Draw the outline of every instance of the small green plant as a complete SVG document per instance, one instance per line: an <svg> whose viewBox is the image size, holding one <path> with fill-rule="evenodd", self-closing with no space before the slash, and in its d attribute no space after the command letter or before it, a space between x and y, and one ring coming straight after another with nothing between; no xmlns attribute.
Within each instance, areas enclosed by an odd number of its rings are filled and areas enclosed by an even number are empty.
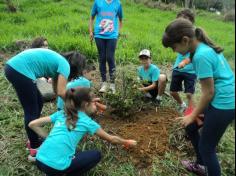
<svg viewBox="0 0 236 176"><path fill-rule="evenodd" d="M132 117L133 114L140 111L145 108L146 105L144 103L142 99L143 97L143 93L137 89L142 86L140 82L137 78L136 72L134 70L134 66L129 65L127 66L122 66L118 68L117 73L116 86L117 84L117 90L115 94L108 92L105 96L108 106L110 106L112 110L112 113L122 118Z"/></svg>

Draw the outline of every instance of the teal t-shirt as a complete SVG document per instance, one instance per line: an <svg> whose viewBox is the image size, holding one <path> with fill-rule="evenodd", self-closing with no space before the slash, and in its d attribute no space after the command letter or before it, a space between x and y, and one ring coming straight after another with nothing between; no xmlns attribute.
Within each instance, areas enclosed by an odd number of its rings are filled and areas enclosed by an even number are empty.
<svg viewBox="0 0 236 176"><path fill-rule="evenodd" d="M11 58L7 63L10 66L18 72L33 80L36 80L37 78L44 77L49 77L54 78L58 76L59 74L63 75L66 79L69 77L70 71L70 67L68 62L64 57L57 53L48 49L39 48L35 49L29 49L22 52Z"/></svg>
<svg viewBox="0 0 236 176"><path fill-rule="evenodd" d="M111 3L107 3L106 0L95 0L94 3L91 13L91 16L96 16L96 19L94 27L94 36L95 38L112 39L117 39L118 37L119 29L118 18L122 19L123 17L123 13L122 6L120 0L112 0L112 2Z"/></svg>
<svg viewBox="0 0 236 176"><path fill-rule="evenodd" d="M158 81L160 74L160 70L156 65L152 64L151 64L149 68L146 70L145 71L144 66L139 67L138 70L138 75L142 81L146 81L154 83L154 82Z"/></svg>
<svg viewBox="0 0 236 176"><path fill-rule="evenodd" d="M87 79L84 77L80 77L76 79L72 81L71 81L67 84L66 89L81 87L90 88L91 86L91 82ZM64 108L64 102L62 98L60 97L58 97L57 100L57 107L59 110L63 110Z"/></svg>
<svg viewBox="0 0 236 176"><path fill-rule="evenodd" d="M174 70L181 72L192 74L195 74L195 69L194 71L193 64L191 63L187 64L184 68L179 69L178 66L184 59L189 58L190 58L190 53L189 53L185 55L178 54L177 59L176 57L176 61L174 65Z"/></svg>
<svg viewBox="0 0 236 176"><path fill-rule="evenodd" d="M48 166L57 170L63 170L67 169L70 165L73 158L75 154L77 146L82 138L87 134L94 135L101 127L87 115L83 112L78 112L78 119L75 130L69 131L66 124L66 119L64 111L58 111L50 116L51 120L54 124L54 125L50 133L39 149L36 156L37 160L47 165Z"/></svg>
<svg viewBox="0 0 236 176"><path fill-rule="evenodd" d="M212 106L218 109L235 109L235 78L233 73L230 67L223 54L219 54L215 52L212 48L207 45L203 43L200 43L195 52L195 54L193 58L193 65L197 75L198 79L210 78L214 78L214 82L215 94L211 103Z"/></svg>

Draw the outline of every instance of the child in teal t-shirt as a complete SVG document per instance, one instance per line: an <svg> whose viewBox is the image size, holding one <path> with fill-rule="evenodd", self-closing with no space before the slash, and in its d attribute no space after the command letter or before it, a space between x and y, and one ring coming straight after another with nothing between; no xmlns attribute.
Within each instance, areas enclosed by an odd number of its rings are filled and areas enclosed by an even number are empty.
<svg viewBox="0 0 236 176"><path fill-rule="evenodd" d="M92 71L95 70L95 67L86 65L86 61L85 59L80 61L80 68L82 71L78 77L73 79L67 84L66 89L76 88L81 87L91 88L92 84L92 82L90 80L92 79L91 74ZM59 110L63 110L64 108L64 101L59 96L57 99L57 109Z"/></svg>
<svg viewBox="0 0 236 176"><path fill-rule="evenodd" d="M127 147L131 147L136 146L137 142L133 140L126 140L119 137L110 135L105 132L98 123L93 120L88 114L94 114L96 111L96 106L94 102L89 88L77 88L75 89L68 89L66 93L65 104L65 111L59 111L48 117L41 118L31 122L28 126L31 128L38 134L43 137L47 137L43 144L40 147L37 153L36 158L36 163L39 169L45 173L48 174L52 173L57 174L67 174L80 175L88 172L91 168L95 167L97 163L101 160L101 155L100 151L85 151L76 153L76 149L82 138L87 134L92 135L96 134L98 136L102 139L106 140L114 144L121 144ZM42 127L44 123L54 123L54 126L48 136Z"/></svg>
<svg viewBox="0 0 236 176"><path fill-rule="evenodd" d="M170 93L174 99L175 99L178 104L178 109L179 113L187 112L188 110L193 109L194 103L193 99L194 99L195 88L196 82L196 74L192 64L189 58L190 58L190 53L183 55L179 53L178 54L176 60L173 66L173 70L172 75L170 86ZM195 22L195 16L193 12L189 9L185 9L183 10L182 10L178 13L176 18L183 18L188 20L194 24ZM179 92L183 91L183 89L186 96L187 101L187 105L185 102L181 97L179 94Z"/></svg>
<svg viewBox="0 0 236 176"><path fill-rule="evenodd" d="M142 64L143 65L138 68L138 76L141 80L143 83L143 87L141 88L139 88L139 90L145 93L146 97L153 99L158 105L159 105L162 99L162 96L165 90L167 81L167 77L165 74L161 74L160 71L160 69L155 65L151 63L151 53L149 50L145 49L140 52L139 57L140 61Z"/></svg>
<svg viewBox="0 0 236 176"><path fill-rule="evenodd" d="M201 96L198 104L192 113L178 118L183 125L185 126L197 156L197 161L186 160L182 161L183 166L189 171L199 175L220 176L221 172L220 164L216 154L216 148L221 138L229 125L235 118L235 78L234 74L223 54L223 49L220 47L215 45L213 41L211 41L202 29L194 27L192 23L184 19L177 19L167 26L162 40L164 47L171 47L174 51L183 54L190 53L190 58L197 76L201 85ZM199 127L197 123L197 120L202 113L204 113L204 119L203 126L200 136L198 132Z"/></svg>
<svg viewBox="0 0 236 176"><path fill-rule="evenodd" d="M43 107L43 101L42 96L36 84L37 78L44 77L51 77L53 80L53 84L54 92L59 96L63 98L65 97L66 87L67 81L72 77L78 74L79 66L78 60L80 59L80 53L74 52L69 55L62 55L54 51L48 49L40 48L35 49L29 49L19 53L11 58L6 62L5 69L5 75L7 79L13 86L17 94L19 100L24 110L24 118L25 126L28 138L30 142L30 151L33 151L41 145L38 135L27 126L33 120L39 118ZM35 154L30 152L30 156Z"/></svg>

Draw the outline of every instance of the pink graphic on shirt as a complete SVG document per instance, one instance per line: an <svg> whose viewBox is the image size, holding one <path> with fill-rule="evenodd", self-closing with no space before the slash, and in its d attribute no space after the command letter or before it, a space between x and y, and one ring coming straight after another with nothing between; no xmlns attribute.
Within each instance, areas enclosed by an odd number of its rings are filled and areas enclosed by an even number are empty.
<svg viewBox="0 0 236 176"><path fill-rule="evenodd" d="M100 23L99 28L100 26L101 30L100 34L103 34L107 32L111 32L114 31L114 24L112 20L108 19L103 19Z"/></svg>

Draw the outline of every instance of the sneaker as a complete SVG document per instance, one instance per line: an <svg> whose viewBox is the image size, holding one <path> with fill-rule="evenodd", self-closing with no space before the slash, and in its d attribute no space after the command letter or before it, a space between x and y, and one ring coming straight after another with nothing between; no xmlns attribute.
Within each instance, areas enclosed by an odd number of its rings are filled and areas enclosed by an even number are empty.
<svg viewBox="0 0 236 176"><path fill-rule="evenodd" d="M114 83L111 83L110 85L110 89L114 95L116 92L116 88Z"/></svg>
<svg viewBox="0 0 236 176"><path fill-rule="evenodd" d="M187 106L185 102L183 102L182 105L179 106L178 111L178 112L182 114L183 112L184 114L184 112L187 108Z"/></svg>
<svg viewBox="0 0 236 176"><path fill-rule="evenodd" d="M38 149L31 149L33 148L29 149L30 154L28 156L28 161L33 162L37 161L36 160L36 156L37 152Z"/></svg>
<svg viewBox="0 0 236 176"><path fill-rule="evenodd" d="M30 150L31 148L30 142L31 141L27 140L26 145L26 150Z"/></svg>
<svg viewBox="0 0 236 176"><path fill-rule="evenodd" d="M205 167L201 165L196 163L197 162L193 162L188 160L183 160L185 161L181 161L181 163L186 170L188 170L188 171L193 173L199 176L207 176L206 168Z"/></svg>
<svg viewBox="0 0 236 176"><path fill-rule="evenodd" d="M26 145L26 149L28 152L31 148L31 145L29 140L27 140ZM45 139L40 137L39 138L40 146L44 141Z"/></svg>
<svg viewBox="0 0 236 176"><path fill-rule="evenodd" d="M147 94L146 92L144 96L146 97L144 98L150 98L151 100L152 96L149 92Z"/></svg>
<svg viewBox="0 0 236 176"><path fill-rule="evenodd" d="M187 107L184 112L185 117L186 116L192 114L192 113L194 109L193 107Z"/></svg>
<svg viewBox="0 0 236 176"><path fill-rule="evenodd" d="M98 91L101 93L106 93L109 88L108 89L108 84L105 82L103 82L100 90Z"/></svg>

